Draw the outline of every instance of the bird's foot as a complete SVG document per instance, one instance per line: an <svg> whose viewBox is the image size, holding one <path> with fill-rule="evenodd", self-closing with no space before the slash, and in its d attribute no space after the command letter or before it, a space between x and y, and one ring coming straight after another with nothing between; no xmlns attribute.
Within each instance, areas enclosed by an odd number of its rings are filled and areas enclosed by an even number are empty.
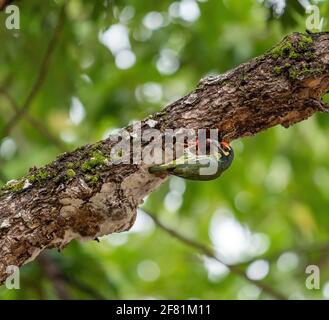
<svg viewBox="0 0 329 320"><path fill-rule="evenodd" d="M319 111L326 112L326 113L329 112L329 104L326 103L322 101L320 101L320 106Z"/></svg>
<svg viewBox="0 0 329 320"><path fill-rule="evenodd" d="M321 112L325 112L325 113L329 112L329 104L325 103L325 102L314 99L310 99L305 102L306 106L309 106L314 108Z"/></svg>

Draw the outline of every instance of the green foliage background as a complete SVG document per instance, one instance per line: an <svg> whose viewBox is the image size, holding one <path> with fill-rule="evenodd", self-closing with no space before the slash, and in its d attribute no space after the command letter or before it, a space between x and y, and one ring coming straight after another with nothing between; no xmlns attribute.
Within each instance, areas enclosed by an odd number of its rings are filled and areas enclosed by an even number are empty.
<svg viewBox="0 0 329 320"><path fill-rule="evenodd" d="M290 32L305 30L306 12L297 0L289 1L283 15L278 15L268 2L249 0L185 0L185 5L192 5L192 17L176 10L183 5L169 0L146 1L134 0L101 1L69 0L65 10L65 19L47 70L46 79L32 103L28 113L42 123L63 146L59 148L23 117L7 137L0 136L1 183L22 176L31 166L40 166L53 160L63 149L72 150L76 147L102 139L108 133L159 110L167 104L189 92L204 75L211 73L221 73L265 52ZM146 199L144 208L160 217L163 222L187 236L214 248L226 261L238 264L252 277L260 276L263 281L289 298L329 298L329 215L329 117L323 113L318 115L287 130L277 127L253 137L233 142L236 157L231 169L216 181L206 183L188 182L174 177ZM103 237L100 242L72 243L61 253L49 250L47 254L63 278L65 290L72 299L103 298L108 299L180 298L217 299L264 299L272 297L251 283L227 270L220 264L203 256L158 228L147 215L140 210L136 226L130 232ZM17 1L21 12L20 30L6 30L5 25L6 13L0 12L0 86L12 95L19 107L23 104L37 76L43 56L57 24L59 11L64 1L30 1ZM57 299L56 283L59 279L49 276L40 262L36 261L21 268L21 290L0 289L0 299ZM136 62L126 70L118 68L114 54L100 41L101 33L118 24L128 32L130 45L126 49L135 55ZM314 264L321 269L321 290L306 290L305 267ZM13 108L4 96L0 95L0 130L14 114ZM318 4L325 21L323 29L328 30L329 1L323 1ZM72 97L78 98L83 107L74 99L76 106L72 108Z"/></svg>

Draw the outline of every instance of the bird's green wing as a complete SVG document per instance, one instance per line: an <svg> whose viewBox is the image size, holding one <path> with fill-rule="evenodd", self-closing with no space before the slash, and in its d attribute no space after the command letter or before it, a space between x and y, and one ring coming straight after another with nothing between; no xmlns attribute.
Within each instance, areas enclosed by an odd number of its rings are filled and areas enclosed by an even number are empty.
<svg viewBox="0 0 329 320"><path fill-rule="evenodd" d="M205 166L205 167L209 165L209 156L204 155L196 156L192 154L187 154L177 159L161 165L154 166L149 168L149 173L171 172L174 170L178 172L181 170L185 171L190 169L194 166L200 168L201 166Z"/></svg>
<svg viewBox="0 0 329 320"><path fill-rule="evenodd" d="M203 180L207 181L215 178L221 174L221 169L220 171L219 163L217 157L207 156L199 156L195 157L191 163L186 162L179 162L174 168L167 170L172 174L186 179L193 180L199 180L199 181Z"/></svg>
<svg viewBox="0 0 329 320"><path fill-rule="evenodd" d="M169 171L170 171L178 166L176 165L181 165L185 163L188 163L188 156L186 155L183 156L177 159L164 164L154 166L149 168L149 172L152 173L162 172Z"/></svg>

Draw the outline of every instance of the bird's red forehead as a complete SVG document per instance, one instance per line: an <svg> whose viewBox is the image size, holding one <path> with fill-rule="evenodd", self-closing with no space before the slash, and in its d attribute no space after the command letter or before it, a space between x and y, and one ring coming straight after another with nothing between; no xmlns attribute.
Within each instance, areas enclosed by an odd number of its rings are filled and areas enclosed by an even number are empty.
<svg viewBox="0 0 329 320"><path fill-rule="evenodd" d="M226 148L230 148L230 147L229 143L225 142L226 141L221 141L221 143L220 144L224 146Z"/></svg>

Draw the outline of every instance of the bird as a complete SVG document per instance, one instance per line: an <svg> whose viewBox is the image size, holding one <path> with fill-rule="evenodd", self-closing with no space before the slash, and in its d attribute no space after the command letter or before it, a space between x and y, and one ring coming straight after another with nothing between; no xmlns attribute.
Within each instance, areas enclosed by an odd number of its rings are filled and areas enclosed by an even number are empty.
<svg viewBox="0 0 329 320"><path fill-rule="evenodd" d="M149 173L157 175L169 174L190 180L203 181L208 181L213 180L221 176L222 173L229 168L234 158L234 152L231 146L227 142L223 141L219 143L213 140L207 139L207 146L214 143L218 148L208 155L204 154L197 155L187 152L182 156L177 159L164 164L153 166L148 168Z"/></svg>

